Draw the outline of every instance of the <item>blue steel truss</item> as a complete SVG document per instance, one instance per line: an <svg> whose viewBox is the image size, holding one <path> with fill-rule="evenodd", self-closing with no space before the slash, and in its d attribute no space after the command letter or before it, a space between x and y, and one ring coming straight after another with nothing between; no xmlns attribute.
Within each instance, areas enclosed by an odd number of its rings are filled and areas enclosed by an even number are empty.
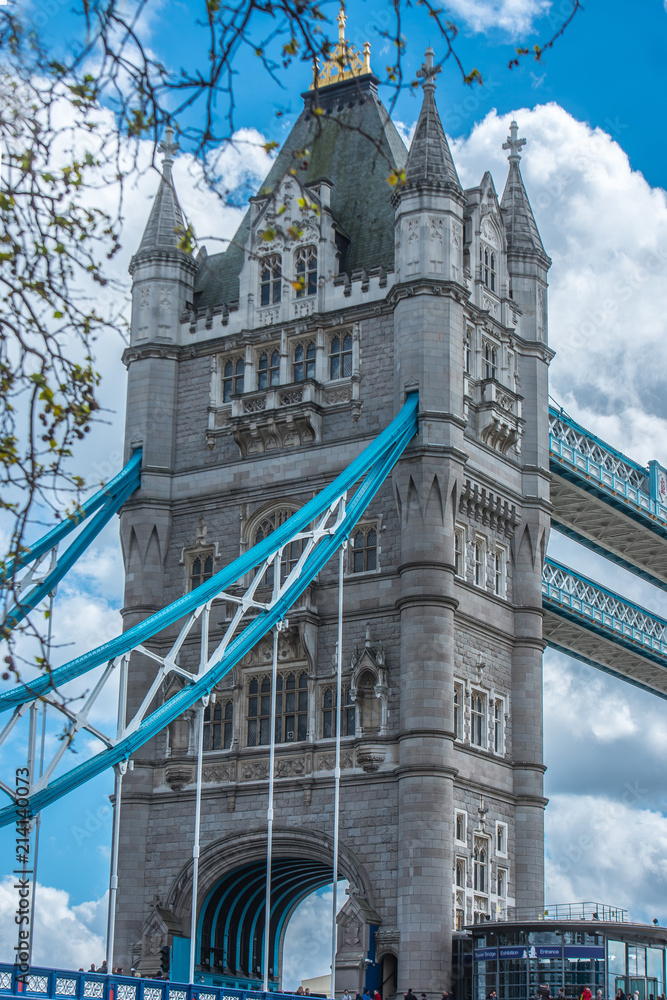
<svg viewBox="0 0 667 1000"><path fill-rule="evenodd" d="M597 634L663 667L667 667L667 621L616 594L595 582L547 557L544 564L542 588L544 608Z"/></svg>
<svg viewBox="0 0 667 1000"><path fill-rule="evenodd" d="M3 616L0 632L5 636L51 593L68 571L112 517L140 485L141 450L136 450L122 471L104 487L14 560L9 560L4 571L0 576L0 584L7 579L13 579L11 591L5 594L12 600L18 595L18 599ZM83 528L61 556L57 559L57 549L60 543L83 522ZM40 565L49 556L49 566L40 577ZM18 579L18 571L30 566L23 578ZM22 596L24 590L28 590L27 596Z"/></svg>
<svg viewBox="0 0 667 1000"><path fill-rule="evenodd" d="M30 683L0 694L0 712L14 710L1 735L3 739L32 702L48 696L55 688L100 666L106 666L102 677L78 716L65 712L71 720L71 734L83 728L105 742L107 748L51 782L50 778L56 764L49 766L28 797L28 811L34 814L109 767L123 764L138 749L196 702L208 696L215 685L269 630L278 624L350 533L417 429L418 394L411 392L396 419L333 482L270 535L201 586L109 642ZM159 662L160 668L139 712L116 739L108 738L87 723L89 708L115 667L124 665L134 650ZM198 676L177 665L177 656L193 622L221 596L239 602L239 608L218 650L202 664ZM301 557L285 581L276 587L275 599L263 605L253 597L267 564L279 559L285 545L296 539L308 539ZM162 658L141 644L185 616L190 615L168 655ZM164 676L173 671L185 681L185 686L151 713L145 716ZM242 599L226 594L226 589L249 573L255 577ZM14 805L0 811L0 827L16 821ZM238 635L235 628L246 612L252 612L249 623ZM347 491L362 480L351 500L346 503ZM7 785L0 786L14 799Z"/></svg>
<svg viewBox="0 0 667 1000"><path fill-rule="evenodd" d="M624 455L582 427L561 409L549 406L549 419L550 470L607 503L667 539L667 507L651 495L648 470ZM577 538L587 544L586 539Z"/></svg>

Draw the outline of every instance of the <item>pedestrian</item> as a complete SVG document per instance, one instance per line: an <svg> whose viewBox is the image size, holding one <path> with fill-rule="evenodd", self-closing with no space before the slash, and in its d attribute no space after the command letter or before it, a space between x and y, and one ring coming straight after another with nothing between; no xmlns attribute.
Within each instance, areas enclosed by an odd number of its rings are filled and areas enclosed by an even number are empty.
<svg viewBox="0 0 667 1000"><path fill-rule="evenodd" d="M408 988L407 992L405 993L404 994L404 1000L417 1000L416 996L413 992L412 988Z"/></svg>
<svg viewBox="0 0 667 1000"><path fill-rule="evenodd" d="M91 965L88 971L91 972L96 972L96 967L94 963L91 963Z"/></svg>
<svg viewBox="0 0 667 1000"><path fill-rule="evenodd" d="M581 995L580 1000L592 1000L592 993L589 987L585 986Z"/></svg>
<svg viewBox="0 0 667 1000"><path fill-rule="evenodd" d="M99 974L107 974L108 971L106 958L102 963L97 970Z"/></svg>
<svg viewBox="0 0 667 1000"><path fill-rule="evenodd" d="M371 1000L369 988L365 988L363 992L363 996L362 1000Z"/></svg>
<svg viewBox="0 0 667 1000"><path fill-rule="evenodd" d="M376 989L373 996L373 1000L382 1000L379 990Z"/></svg>
<svg viewBox="0 0 667 1000"><path fill-rule="evenodd" d="M342 1000L352 1000L349 990L349 989L345 988L342 995Z"/></svg>
<svg viewBox="0 0 667 1000"><path fill-rule="evenodd" d="M626 1000L625 994L622 988L619 987L616 992L616 995L615 1000Z"/></svg>
<svg viewBox="0 0 667 1000"><path fill-rule="evenodd" d="M302 996L306 994L302 985L300 985L296 991L295 995Z"/></svg>

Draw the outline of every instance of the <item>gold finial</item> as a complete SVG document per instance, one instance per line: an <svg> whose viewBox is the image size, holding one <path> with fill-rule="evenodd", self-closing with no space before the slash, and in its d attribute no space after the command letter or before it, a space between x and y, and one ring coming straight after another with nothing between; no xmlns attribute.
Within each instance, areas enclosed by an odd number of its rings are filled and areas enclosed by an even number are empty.
<svg viewBox="0 0 667 1000"><path fill-rule="evenodd" d="M341 0L340 8L337 16L339 40L321 70L316 60L314 68L314 80L309 89L312 90L353 78L372 73L370 62L370 42L364 43L363 57L350 45L345 36L345 30L347 18L344 1Z"/></svg>
<svg viewBox="0 0 667 1000"><path fill-rule="evenodd" d="M345 43L345 27L347 18L345 12L345 7L343 2L341 2L340 9L337 17L339 28L339 44L341 45Z"/></svg>

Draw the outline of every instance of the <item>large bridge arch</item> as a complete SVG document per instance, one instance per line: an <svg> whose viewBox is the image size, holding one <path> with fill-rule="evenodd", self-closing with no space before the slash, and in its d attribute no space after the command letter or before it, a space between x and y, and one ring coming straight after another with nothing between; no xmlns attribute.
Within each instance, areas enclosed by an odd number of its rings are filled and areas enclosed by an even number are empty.
<svg viewBox="0 0 667 1000"><path fill-rule="evenodd" d="M258 980L263 976L267 833L256 832L246 836L230 835L213 842L202 851L199 862L199 886L197 906L197 935L196 966L203 971L236 978ZM295 909L311 893L331 883L333 876L333 839L325 833L274 827L272 849L271 933L269 951L269 975L272 980L280 980L285 932ZM352 851L342 844L339 849L339 879L350 883L350 897L362 901L367 912L374 912L371 884L367 874ZM191 860L181 870L174 882L167 903L168 908L185 926L190 922L193 866Z"/></svg>

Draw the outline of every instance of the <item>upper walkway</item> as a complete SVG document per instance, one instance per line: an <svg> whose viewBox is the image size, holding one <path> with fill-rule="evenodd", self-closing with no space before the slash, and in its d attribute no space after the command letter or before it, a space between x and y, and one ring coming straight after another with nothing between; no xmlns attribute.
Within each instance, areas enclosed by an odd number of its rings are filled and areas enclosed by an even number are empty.
<svg viewBox="0 0 667 1000"><path fill-rule="evenodd" d="M549 406L550 439L551 500L554 507L552 521L556 528L661 588L667 589L667 495L667 475L657 462L650 462L648 468L644 468L586 430L558 407Z"/></svg>
<svg viewBox="0 0 667 1000"><path fill-rule="evenodd" d="M548 557L543 568L543 637L550 646L667 699L667 621Z"/></svg>

